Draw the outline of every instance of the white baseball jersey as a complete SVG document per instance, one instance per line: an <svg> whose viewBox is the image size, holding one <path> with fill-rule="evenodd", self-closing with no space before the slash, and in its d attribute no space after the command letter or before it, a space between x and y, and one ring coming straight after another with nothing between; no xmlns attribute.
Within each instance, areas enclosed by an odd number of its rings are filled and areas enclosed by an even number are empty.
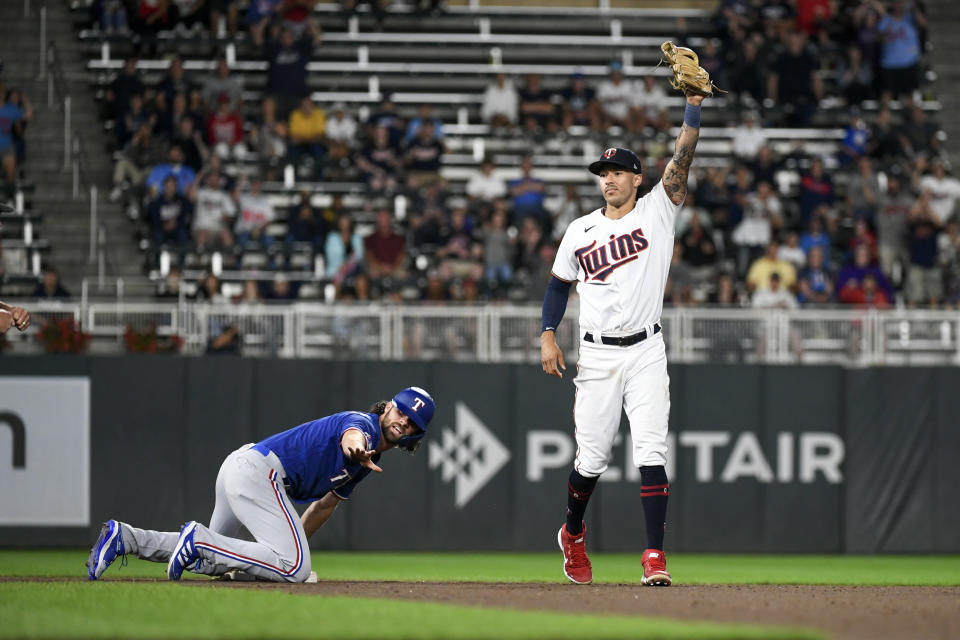
<svg viewBox="0 0 960 640"><path fill-rule="evenodd" d="M650 192L639 200L632 211L618 220L608 218L598 209L571 222L564 235L552 269L553 275L565 281L579 281L581 332L614 336L632 335L659 322L674 243L674 221L681 207L670 200L659 181Z"/></svg>

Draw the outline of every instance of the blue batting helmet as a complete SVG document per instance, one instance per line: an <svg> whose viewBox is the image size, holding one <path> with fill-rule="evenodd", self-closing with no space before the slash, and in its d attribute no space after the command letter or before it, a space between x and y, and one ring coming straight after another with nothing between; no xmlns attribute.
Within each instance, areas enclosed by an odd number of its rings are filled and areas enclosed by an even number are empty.
<svg viewBox="0 0 960 640"><path fill-rule="evenodd" d="M429 393L420 387L409 387L398 393L393 399L394 405L414 423L421 429L417 434L405 436L398 441L397 446L410 451L415 451L424 435L428 424L432 418L435 410L435 403Z"/></svg>

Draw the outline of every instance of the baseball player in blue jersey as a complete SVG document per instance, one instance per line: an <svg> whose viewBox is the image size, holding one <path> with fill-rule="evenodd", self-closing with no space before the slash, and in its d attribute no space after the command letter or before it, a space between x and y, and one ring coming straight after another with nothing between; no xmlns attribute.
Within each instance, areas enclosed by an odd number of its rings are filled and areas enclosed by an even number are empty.
<svg viewBox="0 0 960 640"><path fill-rule="evenodd" d="M131 554L143 559L167 563L168 579L179 580L184 570L214 576L238 571L258 579L282 582L304 582L312 573L307 539L329 519L340 501L347 500L358 483L372 471L383 471L377 464L383 452L396 447L412 452L419 446L436 407L432 398L423 388L409 386L389 401L380 401L367 412L347 411L311 421L232 452L223 462L216 481L216 502L209 526L193 521L186 523L179 533L144 530L110 519L103 526L87 562L89 580L97 580L116 558ZM312 503L298 519L292 502ZM242 526L247 528L255 542L236 538Z"/></svg>

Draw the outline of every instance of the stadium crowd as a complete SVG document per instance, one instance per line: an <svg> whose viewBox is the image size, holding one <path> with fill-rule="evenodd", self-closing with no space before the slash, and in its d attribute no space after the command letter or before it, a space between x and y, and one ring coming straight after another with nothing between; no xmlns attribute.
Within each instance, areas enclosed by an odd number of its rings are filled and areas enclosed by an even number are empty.
<svg viewBox="0 0 960 640"><path fill-rule="evenodd" d="M460 191L443 180L444 124L424 103L415 117L403 117L389 95L364 118L341 104L317 104L310 99L306 66L324 39L311 15L312 0L254 0L243 17L232 0L97 0L101 28L149 33L161 29L246 30L267 65L266 87L256 115L243 111L243 82L222 56L209 76L191 76L176 57L159 83L146 83L131 56L103 96L104 118L113 123L118 153L111 200L124 200L132 218L141 223L154 261L159 250L171 251L180 267L217 251L224 255L226 268L242 266L245 253L263 251L272 269L297 270L290 257L305 247L323 258L324 277L335 285L338 299L421 299L426 301L541 298L561 233L569 221L600 204L578 196L576 183L553 195L531 155L522 159L520 177L506 181L488 157ZM956 207L960 182L951 176L939 129L922 108L926 20L922 2L862 0L723 0L714 20L716 32L701 49L701 62L727 94L734 152L727 166L694 167L689 197L678 219L668 303L787 307L818 304L960 306L960 237ZM630 145L645 159L643 188L656 185L672 147L666 83L648 76L634 83L614 61L607 77L595 85L575 72L563 88L548 89L540 76L496 77L484 94L482 116L497 136L527 136L532 151L580 126L599 143ZM779 154L764 130L773 127L807 127L823 122L826 101L842 105L846 126L839 153L826 157L806 154L801 144ZM300 193L288 210L278 210L263 190L264 181L279 181L290 164L299 179L315 182L366 182L365 204L348 209L338 195L319 208L309 192ZM384 1L373 3L378 20L389 20ZM408 204L400 216L392 203L400 193ZM276 221L285 222L285 236L269 232ZM682 18L676 25L682 42L685 28ZM441 9L429 1L423 11Z"/></svg>

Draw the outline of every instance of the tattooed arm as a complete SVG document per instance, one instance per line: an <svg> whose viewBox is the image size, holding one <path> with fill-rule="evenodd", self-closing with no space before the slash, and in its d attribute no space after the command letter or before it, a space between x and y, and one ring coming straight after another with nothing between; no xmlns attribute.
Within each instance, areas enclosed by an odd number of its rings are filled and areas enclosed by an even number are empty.
<svg viewBox="0 0 960 640"><path fill-rule="evenodd" d="M699 129L691 127L683 122L676 143L676 150L674 155L667 165L661 181L668 196L673 203L679 205L684 201L687 191L687 179L699 136ZM703 96L697 95L687 95L687 102L694 106L699 106L703 100Z"/></svg>

